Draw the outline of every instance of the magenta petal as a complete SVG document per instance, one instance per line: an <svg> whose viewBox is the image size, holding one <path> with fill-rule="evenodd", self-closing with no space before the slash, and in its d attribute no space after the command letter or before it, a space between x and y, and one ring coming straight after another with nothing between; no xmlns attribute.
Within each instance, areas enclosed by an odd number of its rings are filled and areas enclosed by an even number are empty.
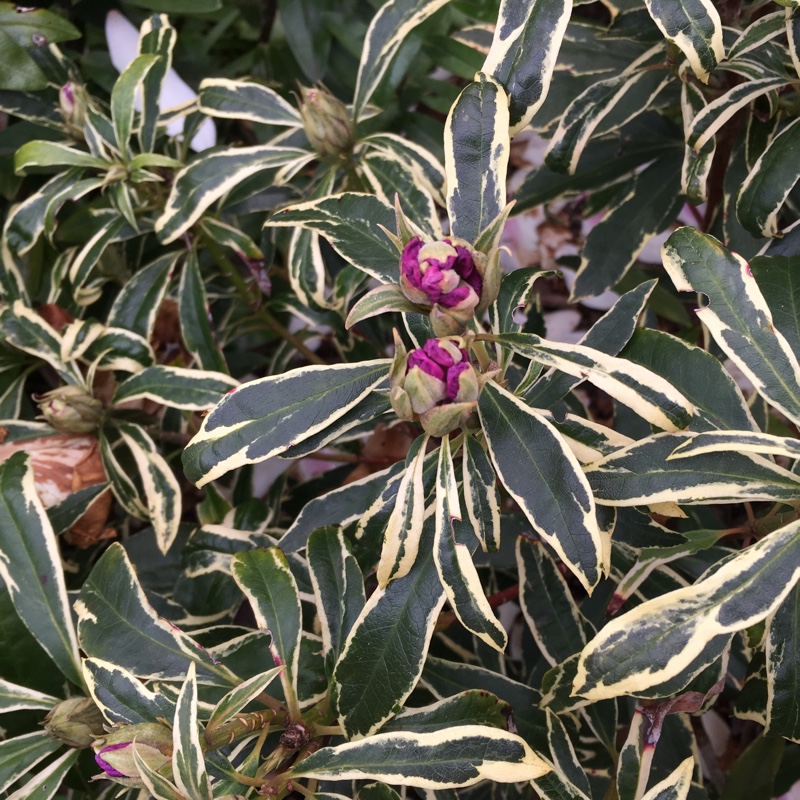
<svg viewBox="0 0 800 800"><path fill-rule="evenodd" d="M471 368L467 361L463 361L448 369L446 380L446 391L448 399L452 401L457 397L459 390L459 375L466 370Z"/></svg>
<svg viewBox="0 0 800 800"><path fill-rule="evenodd" d="M449 368L454 364L454 360L450 354L444 349L440 347L437 339L430 339L424 345L423 350L430 359L444 368ZM441 379L444 380L444 372Z"/></svg>
<svg viewBox="0 0 800 800"><path fill-rule="evenodd" d="M414 237L408 243L403 251L401 259L401 272L417 287L421 278L418 255L419 251L423 245L422 240L418 237Z"/></svg>
<svg viewBox="0 0 800 800"><path fill-rule="evenodd" d="M109 745L101 750L100 753L95 754L95 760L98 765L107 774L111 777L123 778L130 777L120 772L101 758L101 753L117 750L128 747L130 743L121 743L119 744Z"/></svg>
<svg viewBox="0 0 800 800"><path fill-rule="evenodd" d="M423 349L417 349L410 353L407 365L407 371L410 371L415 366L421 369L425 373L442 381L445 381L445 373L444 369L427 355Z"/></svg>
<svg viewBox="0 0 800 800"><path fill-rule="evenodd" d="M442 295L437 301L440 306L447 308L453 308L468 298L473 294L473 290L470 286L462 285L451 291Z"/></svg>
<svg viewBox="0 0 800 800"><path fill-rule="evenodd" d="M442 279L442 273L439 267L435 264L430 264L427 270L421 278L420 288L429 294L432 302L435 302L441 293L439 286Z"/></svg>
<svg viewBox="0 0 800 800"><path fill-rule="evenodd" d="M482 279L478 271L475 266L472 256L466 248L457 245L456 249L458 254L457 261L454 268L465 282L469 284L475 291L478 296L480 296L482 285Z"/></svg>

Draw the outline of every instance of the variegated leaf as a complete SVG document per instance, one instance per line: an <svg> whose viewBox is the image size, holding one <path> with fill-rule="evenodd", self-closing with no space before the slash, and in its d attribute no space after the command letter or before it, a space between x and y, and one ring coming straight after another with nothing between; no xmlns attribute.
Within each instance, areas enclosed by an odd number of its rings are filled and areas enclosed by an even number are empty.
<svg viewBox="0 0 800 800"><path fill-rule="evenodd" d="M109 245L116 242L134 238L139 232L128 223L125 218L114 209L100 217L103 221L100 227L77 253L69 268L69 279L76 291L88 281L93 270Z"/></svg>
<svg viewBox="0 0 800 800"><path fill-rule="evenodd" d="M673 430L687 426L693 413L693 405L664 379L646 369L625 360L604 354L598 350L580 345L567 345L543 339L532 334L505 334L491 338L503 346L508 347L526 357L552 367L579 378L588 380L653 424L664 430Z"/></svg>
<svg viewBox="0 0 800 800"><path fill-rule="evenodd" d="M408 574L373 592L353 628L334 670L333 686L341 724L348 738L371 737L403 704L415 687L421 674L436 621L446 598L440 585L433 559L433 520L430 516L424 526L418 557Z"/></svg>
<svg viewBox="0 0 800 800"><path fill-rule="evenodd" d="M773 76L755 80L751 80L734 87L708 104L695 116L687 133L687 144L698 154L723 125L732 118L734 114L756 98L770 91L778 89L786 83L786 78L781 76Z"/></svg>
<svg viewBox="0 0 800 800"><path fill-rule="evenodd" d="M172 62L172 55L177 36L176 30L170 23L166 14L154 14L142 23L138 45L138 54L150 54L158 56L158 60L148 71L143 79L141 88L142 106L139 139L144 156L152 154L156 138L161 96Z"/></svg>
<svg viewBox="0 0 800 800"><path fill-rule="evenodd" d="M447 208L453 234L474 244L482 232L506 207L505 183L509 153L509 122L508 99L502 86L479 73L476 80L462 91L449 113L445 127L445 159Z"/></svg>
<svg viewBox="0 0 800 800"><path fill-rule="evenodd" d="M216 405L225 394L238 386L238 382L224 373L213 372L169 366L160 365L147 368L119 384L114 396L114 404L143 399L147 399L170 407L188 410L206 410Z"/></svg>
<svg viewBox="0 0 800 800"><path fill-rule="evenodd" d="M4 792L17 780L44 759L61 748L62 744L53 738L45 731L36 731L21 736L9 738L0 742L0 791Z"/></svg>
<svg viewBox="0 0 800 800"><path fill-rule="evenodd" d="M65 166L100 169L106 169L110 168L110 163L87 153L56 142L44 141L32 141L24 144L17 150L14 156L14 165L16 174L23 175L30 167L61 167Z"/></svg>
<svg viewBox="0 0 800 800"><path fill-rule="evenodd" d="M107 323L110 328L118 328L127 330L149 340L158 310L165 295L172 271L180 255L180 252L171 252L163 255L141 269L126 282L119 292L110 310Z"/></svg>
<svg viewBox="0 0 800 800"><path fill-rule="evenodd" d="M362 51L353 103L353 115L356 121L360 119L367 103L377 87L395 55L412 30L445 4L449 0L388 0L373 18L367 31L364 46Z"/></svg>
<svg viewBox="0 0 800 800"><path fill-rule="evenodd" d="M417 166L420 174L419 181L439 205L444 206L443 188L445 181L445 174L444 167L432 153L417 143L393 133L380 132L361 139L362 143L372 149L390 153L399 159Z"/></svg>
<svg viewBox="0 0 800 800"><path fill-rule="evenodd" d="M782 437L761 433L738 431L700 433L679 445L669 456L668 460L690 457L702 454L727 451L781 455L794 459L800 458L800 440L789 437Z"/></svg>
<svg viewBox="0 0 800 800"><path fill-rule="evenodd" d="M484 552L496 552L500 546L500 506L495 473L487 453L473 436L465 435L462 449L463 465L463 483L464 503L467 509L468 518Z"/></svg>
<svg viewBox="0 0 800 800"><path fill-rule="evenodd" d="M595 506L591 491L576 458L548 421L506 390L491 382L484 386L477 406L490 456L500 480L518 504L538 534L549 544L590 593L609 566L610 550L608 540L600 533L595 514ZM549 453L546 461L541 458L541 452Z"/></svg>
<svg viewBox="0 0 800 800"><path fill-rule="evenodd" d="M0 713L8 713L19 710L27 709L48 710L58 703L59 699L38 691L0 679Z"/></svg>
<svg viewBox="0 0 800 800"><path fill-rule="evenodd" d="M619 756L616 773L616 786L619 800L636 800L640 780L647 778L642 775L643 766L642 761L644 747L643 736L643 730L645 719L641 709L637 708L632 718L630 727L625 741L619 751Z"/></svg>
<svg viewBox="0 0 800 800"><path fill-rule="evenodd" d="M782 10L769 13L752 22L739 36L727 53L727 60L733 60L759 47L784 32L785 26L786 13Z"/></svg>
<svg viewBox="0 0 800 800"><path fill-rule="evenodd" d="M694 73L703 83L707 83L710 74L716 66L725 56L722 31L722 25L718 11L710 0L649 0L645 0L648 11L667 40L675 44L685 55Z"/></svg>
<svg viewBox="0 0 800 800"><path fill-rule="evenodd" d="M510 783L532 780L548 772L550 768L519 736L484 726L463 726L457 729L427 733L389 733L377 734L364 740L321 749L301 762L290 774L325 779L377 779L418 787L440 789L472 785L482 780Z"/></svg>
<svg viewBox="0 0 800 800"><path fill-rule="evenodd" d="M736 206L737 217L744 227L755 236L777 237L781 235L778 220L779 214L790 193L800 178L798 163L800 159L800 120L793 120L778 133L758 159L741 188Z"/></svg>
<svg viewBox="0 0 800 800"><path fill-rule="evenodd" d="M212 800L212 791L206 770L204 753L200 741L197 702L197 685L195 664L191 663L177 701L173 726L173 739L172 770L176 786L185 796L194 800Z"/></svg>
<svg viewBox="0 0 800 800"><path fill-rule="evenodd" d="M580 762L564 725L555 713L547 708L546 712L547 718L548 742L555 770L566 779L569 783L574 788L588 800L592 795L588 777Z"/></svg>
<svg viewBox="0 0 800 800"><path fill-rule="evenodd" d="M111 113L117 145L125 157L129 154L129 143L134 117L134 99L142 84L149 72L159 61L160 57L156 55L143 53L134 58L121 74L113 86L111 97Z"/></svg>
<svg viewBox="0 0 800 800"><path fill-rule="evenodd" d="M506 730L508 717L512 711L511 706L486 690L473 689L464 691L421 708L409 708L401 712L383 727L384 732L401 731L421 733L468 725L484 725Z"/></svg>
<svg viewBox="0 0 800 800"><path fill-rule="evenodd" d="M774 405L795 422L800 422L800 364L786 339L772 324L772 314L745 260L725 247L714 237L684 226L673 234L662 247L663 263L678 291L693 291L706 294L709 304L695 311L724 352L735 362L764 398Z"/></svg>
<svg viewBox="0 0 800 800"><path fill-rule="evenodd" d="M86 580L74 605L78 618L78 638L82 649L89 657L117 664L141 679L184 679L190 662L195 662L204 681L224 686L236 685L241 681L188 636L159 616L148 601L124 548L115 542L103 554Z"/></svg>
<svg viewBox="0 0 800 800"><path fill-rule="evenodd" d="M280 673L283 667L275 667L267 671L254 676L233 689L219 700L214 708L206 726L206 734L208 735L220 725L230 720L259 695Z"/></svg>
<svg viewBox="0 0 800 800"><path fill-rule="evenodd" d="M425 495L422 475L428 436L419 436L410 448L405 461L405 470L398 488L395 503L384 534L384 540L376 573L379 587L384 588L390 581L401 578L408 574L417 557L425 512Z"/></svg>
<svg viewBox="0 0 800 800"><path fill-rule="evenodd" d="M270 632L272 639L271 649L277 666L284 666L286 677L285 685L291 688L294 698L286 697L289 704L296 703L302 627L302 612L297 584L283 552L276 547L236 553L231 564L233 576L252 606L259 627Z"/></svg>
<svg viewBox="0 0 800 800"><path fill-rule="evenodd" d="M389 365L387 358L351 364L306 367L247 383L230 393L204 418L202 427L183 452L183 464L187 477L201 487L233 468L249 463L256 463L277 454L321 431L357 405L386 377ZM309 425L309 420L316 420L315 424Z"/></svg>
<svg viewBox="0 0 800 800"><path fill-rule="evenodd" d="M532 542L522 537L517 538L516 557L519 576L520 604L523 614L535 641L543 657L551 666L555 666L583 648L586 644L585 621L577 607L566 582L553 559L538 542Z"/></svg>
<svg viewBox="0 0 800 800"><path fill-rule="evenodd" d="M800 522L795 522L776 531L726 560L723 565L691 586L673 591L646 602L608 623L581 653L573 693L590 700L640 693L682 674L687 683L694 675L682 673L710 646L711 641L747 628L770 615L789 594L800 576Z"/></svg>
<svg viewBox="0 0 800 800"><path fill-rule="evenodd" d="M691 787L691 782L694 769L694 757L689 757L682 762L671 774L651 788L643 795L641 800L687 800Z"/></svg>
<svg viewBox="0 0 800 800"><path fill-rule="evenodd" d="M492 43L481 71L504 87L510 100L510 136L514 135L527 126L546 98L559 50L572 10L573 0L502 0Z"/></svg>
<svg viewBox="0 0 800 800"><path fill-rule="evenodd" d="M155 229L164 244L174 241L196 222L209 206L247 178L260 172L282 166L299 157L306 155L306 151L298 148L258 145L249 147L231 149L200 156L180 172L176 177L162 214L156 222Z"/></svg>
<svg viewBox="0 0 800 800"><path fill-rule="evenodd" d="M181 520L182 494L176 477L150 437L141 426L130 423L120 423L119 428L122 439L135 461L146 498L148 515L155 532L157 544L162 553L166 554L175 540Z"/></svg>
<svg viewBox="0 0 800 800"><path fill-rule="evenodd" d="M455 521L461 522L461 512L458 496L458 491L448 437L443 437L440 445L436 487L434 559L439 577L448 599L457 617L464 627L490 646L502 652L507 645L507 633L495 615L487 599L476 568L472 562L470 540L475 541L472 532L467 529L465 536L461 527L456 528Z"/></svg>
<svg viewBox="0 0 800 800"><path fill-rule="evenodd" d="M766 675L767 681L766 730L771 735L783 736L795 742L800 741L800 688L797 677L800 672L800 605L800 585L798 583L777 609L769 622L766 644Z"/></svg>
<svg viewBox="0 0 800 800"><path fill-rule="evenodd" d="M183 793L169 780L153 769L141 756L137 748L132 750L133 759L139 773L140 778L145 790L150 793L152 800L188 800L187 796Z"/></svg>
<svg viewBox="0 0 800 800"><path fill-rule="evenodd" d="M785 9L785 22L789 53L796 73L800 78L800 13L797 9L797 6L793 7L787 6Z"/></svg>
<svg viewBox="0 0 800 800"><path fill-rule="evenodd" d="M69 605L58 543L37 491L30 456L22 451L8 457L0 467L0 575L9 593L16 612L66 678L79 688L83 686L78 646Z"/></svg>
<svg viewBox="0 0 800 800"><path fill-rule="evenodd" d="M79 750L71 749L42 769L29 781L16 791L8 795L8 800L49 800L54 797L59 790L64 779L77 760L80 754Z"/></svg>
<svg viewBox="0 0 800 800"><path fill-rule="evenodd" d="M352 552L348 541L339 529L330 526L317 530L309 536L307 552L309 571L319 616L324 655L333 663L337 660L349 634L366 602L362 572Z"/></svg>
<svg viewBox="0 0 800 800"><path fill-rule="evenodd" d="M275 213L265 222L267 226L295 226L314 231L325 237L334 249L346 260L359 269L385 283L395 282L399 278L400 260L398 250L381 228L391 231L395 229L395 213L393 208L372 195L353 193L343 193L290 206Z"/></svg>
<svg viewBox="0 0 800 800"><path fill-rule="evenodd" d="M698 151L687 145L684 149L684 153L681 174L681 183L680 192L687 197L692 204L698 205L706 201L708 197L708 181L709 175L716 150L716 139L712 135ZM706 108L706 101L701 91L689 81L681 83L681 105L684 129L689 131L696 116Z"/></svg>
<svg viewBox="0 0 800 800"><path fill-rule="evenodd" d="M426 313L427 310L409 301L398 284L386 284L372 289L355 304L348 315L345 325L349 329L365 319L384 313L398 312L413 313Z"/></svg>
<svg viewBox="0 0 800 800"><path fill-rule="evenodd" d="M274 91L263 85L248 81L238 81L221 78L210 78L201 82L198 102L199 110L207 115L218 118L245 120L263 124L287 127L302 127L302 122L299 112Z"/></svg>
<svg viewBox="0 0 800 800"><path fill-rule="evenodd" d="M736 500L756 500L791 499L797 496L800 478L761 456L728 450L685 458L669 458L675 449L691 441L694 435L681 433L661 433L633 443L585 467L585 473L597 501L602 505L627 506L664 502L693 505Z"/></svg>

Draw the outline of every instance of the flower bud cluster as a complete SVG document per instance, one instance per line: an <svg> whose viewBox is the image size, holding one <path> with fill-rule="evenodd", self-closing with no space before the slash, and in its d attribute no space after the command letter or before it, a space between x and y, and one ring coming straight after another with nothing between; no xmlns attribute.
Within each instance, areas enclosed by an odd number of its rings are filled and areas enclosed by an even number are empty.
<svg viewBox="0 0 800 800"><path fill-rule="evenodd" d="M80 387L71 385L65 385L35 398L43 417L53 428L64 433L89 433L95 431L99 424L103 411L102 403Z"/></svg>
<svg viewBox="0 0 800 800"><path fill-rule="evenodd" d="M143 723L135 725L125 725L112 731L94 742L95 760L107 777L123 785L133 787L143 787L143 783L134 757L134 753L154 771L162 771L171 764L173 748L173 734L168 726L157 723Z"/></svg>

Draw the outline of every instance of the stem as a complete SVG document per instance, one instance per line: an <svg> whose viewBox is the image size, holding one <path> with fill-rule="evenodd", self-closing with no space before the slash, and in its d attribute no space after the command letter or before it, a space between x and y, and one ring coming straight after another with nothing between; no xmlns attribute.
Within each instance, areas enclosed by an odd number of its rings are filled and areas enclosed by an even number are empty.
<svg viewBox="0 0 800 800"><path fill-rule="evenodd" d="M501 591L487 598L489 604L493 609L518 598L520 589L519 584L517 584ZM435 625L434 632L438 632L446 629L456 623L458 619L454 611L449 611L441 613Z"/></svg>
<svg viewBox="0 0 800 800"><path fill-rule="evenodd" d="M311 363L321 365L326 365L326 362L310 349L297 337L284 326L266 309L260 309L260 314L268 325L282 338L291 344Z"/></svg>

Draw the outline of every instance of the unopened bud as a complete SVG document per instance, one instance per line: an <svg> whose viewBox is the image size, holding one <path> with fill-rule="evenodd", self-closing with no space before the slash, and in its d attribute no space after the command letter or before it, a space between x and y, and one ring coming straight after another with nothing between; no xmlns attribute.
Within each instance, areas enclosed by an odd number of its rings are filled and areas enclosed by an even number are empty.
<svg viewBox="0 0 800 800"><path fill-rule="evenodd" d="M45 729L51 737L73 748L85 748L90 746L99 736L103 735L103 716L95 704L90 698L80 697L74 697L61 702L54 707L46 716L43 723Z"/></svg>
<svg viewBox="0 0 800 800"><path fill-rule="evenodd" d="M345 156L352 148L354 137L354 125L350 114L345 105L326 89L321 86L310 88L300 86L301 95L300 112L305 132L313 148L322 156Z"/></svg>
<svg viewBox="0 0 800 800"><path fill-rule="evenodd" d="M103 412L103 407L101 402L93 397L80 387L70 385L66 385L41 395L35 395L34 399L37 403L44 419L56 430L66 433L88 433L96 430Z"/></svg>
<svg viewBox="0 0 800 800"><path fill-rule="evenodd" d="M59 95L59 107L67 129L72 136L77 139L83 139L83 133L86 120L88 103L85 89L79 84L69 81L60 88Z"/></svg>
<svg viewBox="0 0 800 800"><path fill-rule="evenodd" d="M158 772L170 767L173 748L173 737L171 729L164 725L156 723L144 723L135 725L127 725L114 730L94 742L95 760L105 773L105 777L111 778L116 782L126 786L139 787L143 786L134 756L134 752L154 771Z"/></svg>

